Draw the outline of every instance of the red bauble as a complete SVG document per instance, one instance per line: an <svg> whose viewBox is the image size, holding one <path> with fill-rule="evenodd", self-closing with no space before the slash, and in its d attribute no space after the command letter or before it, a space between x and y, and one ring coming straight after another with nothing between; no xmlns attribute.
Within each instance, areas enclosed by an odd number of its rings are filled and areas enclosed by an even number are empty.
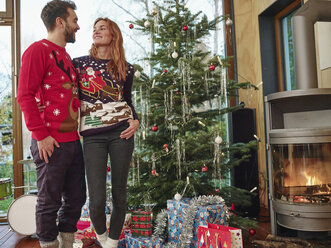
<svg viewBox="0 0 331 248"><path fill-rule="evenodd" d="M130 29L133 29L134 27L135 26L131 23L129 26Z"/></svg>
<svg viewBox="0 0 331 248"><path fill-rule="evenodd" d="M164 144L163 147L165 150L168 146L168 144Z"/></svg>
<svg viewBox="0 0 331 248"><path fill-rule="evenodd" d="M215 65L211 64L209 67L210 72L211 71L214 71L215 69Z"/></svg>
<svg viewBox="0 0 331 248"><path fill-rule="evenodd" d="M111 171L110 170L110 166L107 166L107 172Z"/></svg>
<svg viewBox="0 0 331 248"><path fill-rule="evenodd" d="M158 130L158 127L159 126L155 125L152 127L152 131L155 132Z"/></svg>
<svg viewBox="0 0 331 248"><path fill-rule="evenodd" d="M188 30L188 26L186 24L184 27L183 25L183 30L186 31Z"/></svg>
<svg viewBox="0 0 331 248"><path fill-rule="evenodd" d="M167 69L164 69L164 73L167 73L168 72Z"/></svg>
<svg viewBox="0 0 331 248"><path fill-rule="evenodd" d="M208 167L205 165L204 165L201 170L203 171L201 172L207 172L208 171Z"/></svg>
<svg viewBox="0 0 331 248"><path fill-rule="evenodd" d="M231 205L231 210L234 211L235 209L235 204L233 202Z"/></svg>
<svg viewBox="0 0 331 248"><path fill-rule="evenodd" d="M256 230L252 228L250 229L249 230L249 234L253 236L256 234Z"/></svg>
<svg viewBox="0 0 331 248"><path fill-rule="evenodd" d="M158 172L157 174L156 170L152 170L152 175L154 176L158 176Z"/></svg>

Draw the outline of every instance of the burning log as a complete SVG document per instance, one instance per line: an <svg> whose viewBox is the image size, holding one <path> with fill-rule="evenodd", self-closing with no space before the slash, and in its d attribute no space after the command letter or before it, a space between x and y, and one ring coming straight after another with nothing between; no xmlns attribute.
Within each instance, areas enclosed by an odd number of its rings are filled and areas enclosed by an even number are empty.
<svg viewBox="0 0 331 248"><path fill-rule="evenodd" d="M252 240L253 247L260 248L305 248L305 246L304 246L289 242L285 242L269 241L258 240L254 240L253 242Z"/></svg>
<svg viewBox="0 0 331 248"><path fill-rule="evenodd" d="M266 240L276 241L287 242L297 243L304 246L305 247L313 247L313 245L309 242L305 240L297 238L289 237L284 237L276 236L269 234L266 238Z"/></svg>
<svg viewBox="0 0 331 248"><path fill-rule="evenodd" d="M269 234L264 241L262 240L255 240L251 242L256 246L254 247L269 248L312 248L313 246L310 242L298 238L282 237L271 235Z"/></svg>

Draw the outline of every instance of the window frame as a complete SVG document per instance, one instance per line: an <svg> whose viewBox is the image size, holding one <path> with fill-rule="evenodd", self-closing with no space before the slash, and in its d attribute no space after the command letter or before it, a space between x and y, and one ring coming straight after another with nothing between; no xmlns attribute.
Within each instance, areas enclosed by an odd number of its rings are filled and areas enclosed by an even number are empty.
<svg viewBox="0 0 331 248"><path fill-rule="evenodd" d="M5 0L6 2L6 11L0 11L0 21L5 21L7 20L2 20L8 18L13 18L13 4L14 0Z"/></svg>
<svg viewBox="0 0 331 248"><path fill-rule="evenodd" d="M302 2L302 0L295 0L292 2L280 11L274 16L275 34L276 56L277 71L278 77L278 91L282 91L286 90L284 77L285 75L285 70L283 65L284 59L284 50L282 40L283 40L282 27L282 19L301 6Z"/></svg>
<svg viewBox="0 0 331 248"><path fill-rule="evenodd" d="M21 52L20 51L20 0L6 0L6 12L0 12L0 26L11 26L11 52L12 56L11 60L12 66L12 70L11 74L12 78L12 107L13 121L12 125L13 139L13 179L12 186L15 186L13 191L14 195L14 199L24 194L24 188L21 187L24 185L23 166L17 162L23 158L22 141L22 116L16 99L17 93L18 77L20 65ZM4 215L0 215L0 223L7 222L7 214L2 214Z"/></svg>

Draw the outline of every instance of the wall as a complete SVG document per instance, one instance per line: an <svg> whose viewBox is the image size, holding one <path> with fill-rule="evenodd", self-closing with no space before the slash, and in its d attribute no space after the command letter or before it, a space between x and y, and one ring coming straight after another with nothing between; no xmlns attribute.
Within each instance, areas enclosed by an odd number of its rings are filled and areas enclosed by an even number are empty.
<svg viewBox="0 0 331 248"><path fill-rule="evenodd" d="M268 207L267 174L266 150L264 118L263 83L261 86L262 76L261 66L260 47L259 32L258 15L264 10L272 4L276 0L233 0L236 43L238 81L241 82L249 81L255 85L260 85L258 91L252 90L243 90L239 92L239 101L245 102L245 106L249 108L255 108L257 116L257 136L262 140L259 144L258 158L259 162L260 198L261 206Z"/></svg>
<svg viewBox="0 0 331 248"><path fill-rule="evenodd" d="M331 42L330 44L331 36L331 23L329 22L317 22L315 25L315 35L316 51L316 55L318 70L318 87L321 88L331 88Z"/></svg>
<svg viewBox="0 0 331 248"><path fill-rule="evenodd" d="M257 117L257 135L261 140L258 153L259 165L260 195L260 200L261 206L268 206L267 174L266 151L266 142L264 120L264 106L262 77L261 65L260 42L258 16L277 0L233 0L236 45L238 82L249 81L256 85L260 85L258 91L252 90L243 90L239 92L239 102L245 102L246 107L256 109ZM318 84L320 88L331 88L331 68L320 68L320 61L324 61L324 64L331 64L331 46L329 41L331 37L331 31L326 34L325 29L331 26L328 24L315 23L315 35L318 72ZM319 58L322 53L326 53L328 59L325 63L325 58ZM319 50L324 51L319 54ZM307 2L308 0L303 1Z"/></svg>

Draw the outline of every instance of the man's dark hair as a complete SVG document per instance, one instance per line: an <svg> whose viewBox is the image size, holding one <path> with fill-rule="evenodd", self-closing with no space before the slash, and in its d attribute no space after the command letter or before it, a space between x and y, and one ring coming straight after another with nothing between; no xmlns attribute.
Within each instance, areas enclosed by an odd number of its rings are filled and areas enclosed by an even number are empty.
<svg viewBox="0 0 331 248"><path fill-rule="evenodd" d="M41 18L44 23L46 27L47 31L51 31L54 29L55 25L56 18L59 17L65 20L69 15L67 9L70 8L76 11L76 7L75 3L69 0L53 0L49 2L48 2L42 10L41 14Z"/></svg>

